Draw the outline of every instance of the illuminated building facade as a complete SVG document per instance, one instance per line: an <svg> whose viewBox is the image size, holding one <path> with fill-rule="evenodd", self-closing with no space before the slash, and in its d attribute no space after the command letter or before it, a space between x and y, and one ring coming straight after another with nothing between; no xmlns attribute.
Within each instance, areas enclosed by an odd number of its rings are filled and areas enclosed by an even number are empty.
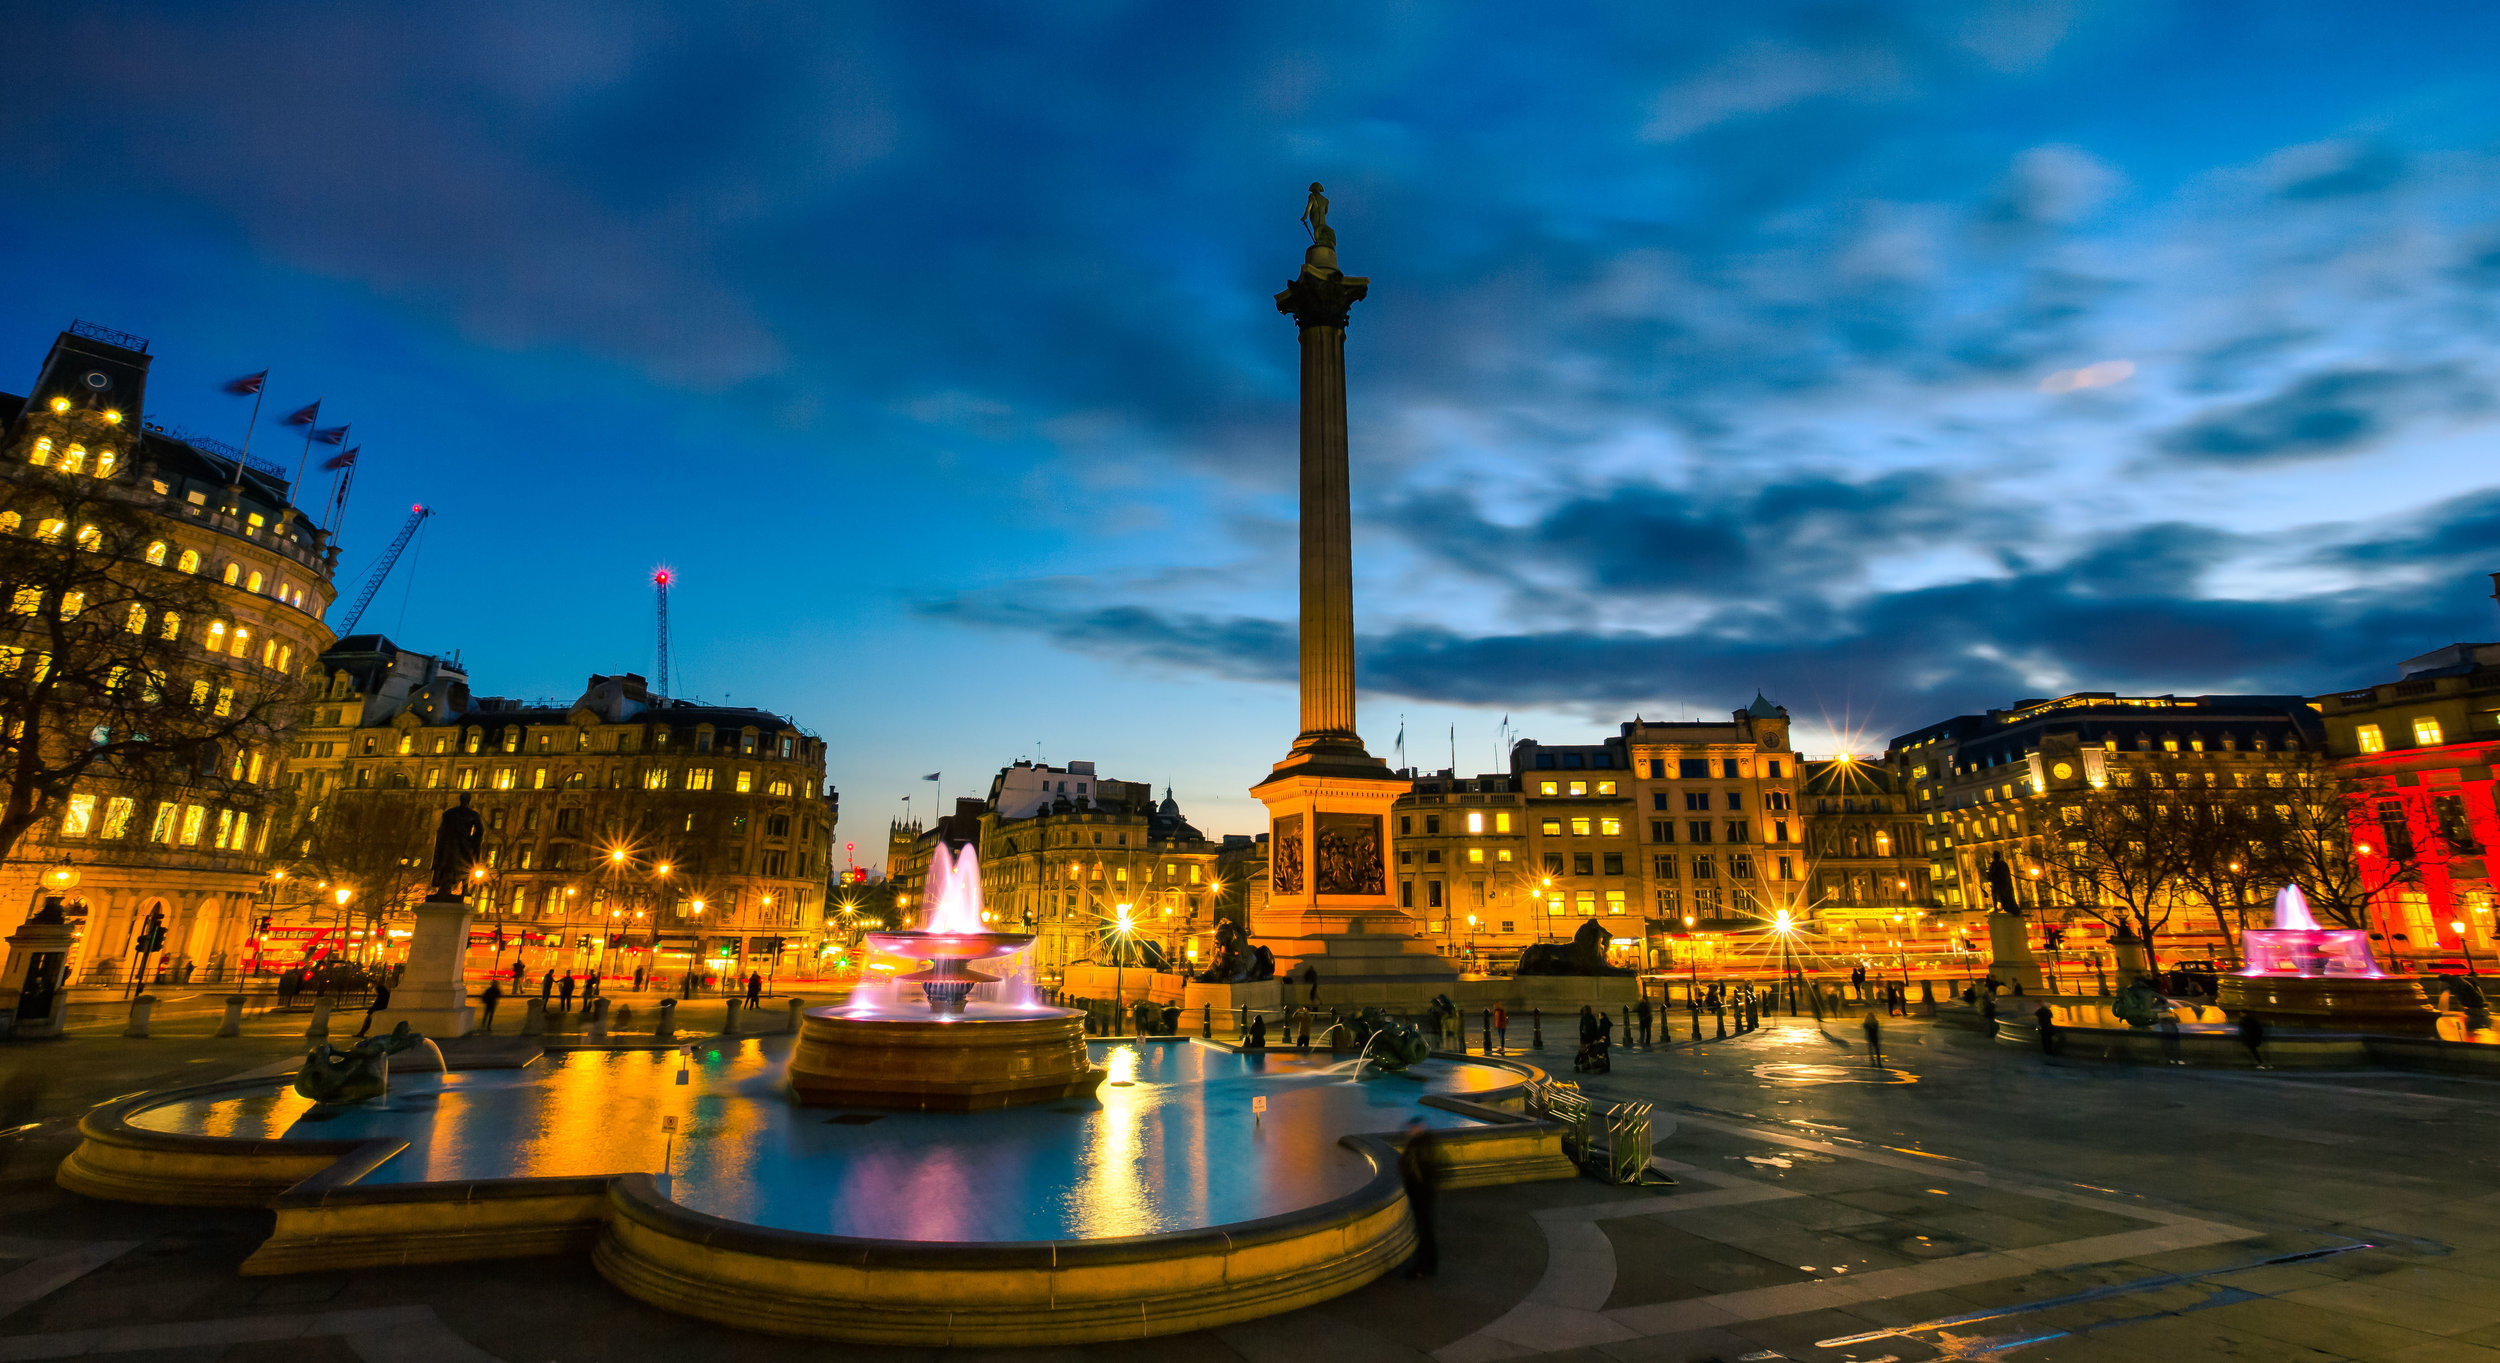
<svg viewBox="0 0 2500 1363"><path fill-rule="evenodd" d="M2355 843L2393 847L2419 865L2411 883L2396 883L2380 894L2371 928L2373 941L2390 948L2389 958L2486 954L2494 950L2492 881L2487 859L2500 838L2500 818L2495 817L2493 767L2500 754L2500 643L2458 643L2400 663L2396 681L2319 698L2328 752L2359 779L2375 815L2355 826Z"/></svg>
<svg viewBox="0 0 2500 1363"><path fill-rule="evenodd" d="M216 604L203 619L150 619L145 627L195 642L200 676L214 693L292 688L332 640L321 618L331 601L336 548L293 502L283 468L206 438L176 435L146 421L145 392L151 359L144 339L79 322L57 337L25 396L0 395L0 411L9 415L0 474L23 484L32 473L94 480L99 493L127 500L162 526L141 555L149 568L192 577ZM152 915L162 915L167 945L151 965L206 981L228 977L244 957L269 861L267 847L286 737L282 728L262 743L236 745L219 755L218 786L140 788L106 779L81 784L20 840L0 874L0 933L12 928L73 874L77 883L63 895L80 934L70 962L73 979L124 980L138 963L133 943ZM13 512L0 516L0 534L60 534L67 527L25 522Z"/></svg>
<svg viewBox="0 0 2500 1363"><path fill-rule="evenodd" d="M380 831L427 849L439 813L467 793L486 824L485 869L473 894L472 966L520 957L529 973L652 968L669 977L695 965L716 974L792 970L808 959L821 932L839 798L824 787L825 743L786 717L758 709L706 705L654 695L640 675L593 676L572 705L547 706L473 695L458 664L399 648L381 635L355 635L328 651L285 777L298 814L283 854L299 863L322 848L320 820L359 806L390 810L397 823ZM288 918L300 929L354 923L298 875ZM396 881L388 892L400 908L423 895L422 875ZM367 881L388 878L388 866L374 866Z"/></svg>
<svg viewBox="0 0 2500 1363"><path fill-rule="evenodd" d="M1843 946L1873 952L1913 942L1943 926L1931 920L1938 905L1918 820L1902 776L1886 764L1846 756L1805 763L1801 796L1813 918Z"/></svg>
<svg viewBox="0 0 2500 1363"><path fill-rule="evenodd" d="M2253 789L2280 781L2285 761L2324 742L2318 715L2303 697L2290 695L2123 696L2093 692L2021 702L2007 709L1955 717L1894 738L1886 758L1917 815L1931 884L1941 908L1985 944L1984 930L1973 927L1990 907L1987 872L1993 858L2003 855L2014 878L2017 901L2026 912L2048 910L2044 923L2062 926L2075 947L2100 925L2058 905L2044 873L2043 841L2055 835L2060 806L2078 793L2129 780L2167 789ZM2207 909L2183 903L2174 908L2168 929L2172 937L2222 931Z"/></svg>

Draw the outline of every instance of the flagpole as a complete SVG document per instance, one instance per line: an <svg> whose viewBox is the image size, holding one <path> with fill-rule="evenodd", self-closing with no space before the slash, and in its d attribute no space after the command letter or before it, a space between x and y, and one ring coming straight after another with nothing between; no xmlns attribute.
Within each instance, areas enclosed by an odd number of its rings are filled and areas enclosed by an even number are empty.
<svg viewBox="0 0 2500 1363"><path fill-rule="evenodd" d="M247 424L247 433L236 462L230 489L239 490L242 485L245 464L256 427L257 419L265 394L267 371L263 371L254 393L255 401L252 413Z"/></svg>
<svg viewBox="0 0 2500 1363"><path fill-rule="evenodd" d="M286 513L281 525L282 532L290 526L298 510L297 504L301 496L301 483L309 461L309 454L313 431L317 428L319 400L309 408L310 413L305 422L307 434L297 473L289 488Z"/></svg>

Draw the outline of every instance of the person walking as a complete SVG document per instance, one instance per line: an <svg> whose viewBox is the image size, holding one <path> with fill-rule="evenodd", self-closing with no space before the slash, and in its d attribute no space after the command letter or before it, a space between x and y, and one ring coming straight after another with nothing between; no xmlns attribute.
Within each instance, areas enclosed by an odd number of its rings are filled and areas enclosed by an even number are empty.
<svg viewBox="0 0 2500 1363"><path fill-rule="evenodd" d="M646 972L646 968L638 965L633 972L631 988L635 992L641 992L644 986Z"/></svg>
<svg viewBox="0 0 2500 1363"><path fill-rule="evenodd" d="M568 970L558 983L557 989L559 1000L558 1012L568 1012L576 989L576 977Z"/></svg>
<svg viewBox="0 0 2500 1363"><path fill-rule="evenodd" d="M1302 973L1303 981L1307 988L1307 1002L1314 1004L1319 1001L1319 976L1314 963L1306 963Z"/></svg>
<svg viewBox="0 0 2500 1363"><path fill-rule="evenodd" d="M541 981L540 995L542 1006L551 1000L555 983L555 971L550 968L545 971Z"/></svg>
<svg viewBox="0 0 2500 1363"><path fill-rule="evenodd" d="M391 992L386 978L377 976L363 1021L357 1034L359 1038L367 1036L373 1023L375 1013L388 1008Z"/></svg>
<svg viewBox="0 0 2500 1363"><path fill-rule="evenodd" d="M583 996L587 1007L589 1000L600 996L602 980L601 972L594 969L588 973Z"/></svg>
<svg viewBox="0 0 2500 1363"><path fill-rule="evenodd" d="M516 953L516 958L512 964L511 969L513 988L516 992L522 988L525 976L523 960Z"/></svg>
<svg viewBox="0 0 2500 1363"><path fill-rule="evenodd" d="M1505 1007L1498 1005L1493 1010L1493 1022L1495 1037L1496 1054L1507 1054L1507 1012Z"/></svg>
<svg viewBox="0 0 2500 1363"><path fill-rule="evenodd" d="M1311 1028L1312 1009L1305 1007L1296 1010L1296 1047L1301 1054L1308 1055L1312 1047Z"/></svg>
<svg viewBox="0 0 2500 1363"><path fill-rule="evenodd" d="M1579 1014L1579 1044L1584 1047L1594 1040L1597 1033L1596 1014L1590 1005L1583 1004Z"/></svg>
<svg viewBox="0 0 2500 1363"><path fill-rule="evenodd" d="M1883 1063L1882 1048L1882 1027L1874 1012L1870 1009L1864 1016L1863 1029L1869 1051L1869 1062L1871 1067L1881 1067Z"/></svg>
<svg viewBox="0 0 2500 1363"><path fill-rule="evenodd" d="M681 999L691 1000L694 984L694 972L691 966L680 976L680 989Z"/></svg>
<svg viewBox="0 0 2500 1363"><path fill-rule="evenodd" d="M2059 1032L2049 1005L2043 1004L2035 1010L2035 1018L2040 1046L2044 1056L2055 1055Z"/></svg>
<svg viewBox="0 0 2500 1363"><path fill-rule="evenodd" d="M503 994L498 977L491 977L480 997L482 1008L482 1031L491 1034L495 1015Z"/></svg>
<svg viewBox="0 0 2500 1363"><path fill-rule="evenodd" d="M2253 1061L2261 1068L2265 1067L2262 1055L2262 1047L2265 1037L2265 1026L2257 1015L2252 1012L2243 1014L2238 1025L2238 1039L2248 1051Z"/></svg>
<svg viewBox="0 0 2500 1363"><path fill-rule="evenodd" d="M1636 1011L1639 1044L1647 1049L1652 1044L1652 1006L1645 992L1638 1001Z"/></svg>
<svg viewBox="0 0 2500 1363"><path fill-rule="evenodd" d="M759 1006L763 995L763 978L760 972L751 972L746 984L745 995L747 1006L752 1009Z"/></svg>
<svg viewBox="0 0 2500 1363"><path fill-rule="evenodd" d="M1415 1254L1405 1275L1414 1279L1437 1274L1437 1211L1432 1138L1421 1117L1410 1118L1405 1133L1406 1138L1399 1160L1399 1170L1415 1235Z"/></svg>

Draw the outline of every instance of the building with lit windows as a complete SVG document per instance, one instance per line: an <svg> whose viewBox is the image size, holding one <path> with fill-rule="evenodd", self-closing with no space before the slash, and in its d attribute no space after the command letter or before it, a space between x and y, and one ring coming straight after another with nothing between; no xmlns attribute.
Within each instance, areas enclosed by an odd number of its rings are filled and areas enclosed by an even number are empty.
<svg viewBox="0 0 2500 1363"><path fill-rule="evenodd" d="M2358 778L2374 807L2356 839L2366 846L2372 837L2415 860L2418 870L2411 883L2391 884L2376 904L2372 936L2392 946L2389 958L2487 954L2495 950L2493 889L2488 857L2500 838L2493 783L2495 761L2500 761L2500 643L2459 643L2401 662L2396 681L2318 698L2329 753Z"/></svg>
<svg viewBox="0 0 2500 1363"><path fill-rule="evenodd" d="M1044 979L1057 980L1071 964L1111 961L1125 923L1131 950L1143 946L1182 967L1209 956L1218 904L1243 888L1224 886L1217 862L1225 847L1190 825L1169 790L1156 802L1148 785L1100 778L1091 762L1071 762L1065 770L1020 761L998 772L987 799L959 798L955 811L927 827L897 823L890 832L887 866L905 919L918 915L930 860L938 843L977 847L988 920L1036 935L1034 967ZM1047 780L1048 801L1037 798Z"/></svg>
<svg viewBox="0 0 2500 1363"><path fill-rule="evenodd" d="M1392 805L1392 867L1400 907L1408 911L1441 955L1472 974L1509 967L1523 948L1540 940L1545 909L1542 878L1531 840L1527 803L1510 776L1495 773L1463 779L1446 770L1436 773L1406 773L1413 786Z"/></svg>
<svg viewBox="0 0 2500 1363"><path fill-rule="evenodd" d="M1722 721L1637 721L1624 726L1622 742L1630 759L1646 870L1652 964L1705 961L1760 934L1783 911L1802 923L1809 908L1807 856L1797 795L1803 776L1803 757L1791 748L1789 715L1759 693L1751 704Z"/></svg>
<svg viewBox="0 0 2500 1363"><path fill-rule="evenodd" d="M1939 906L1932 893L1932 876L1904 778L1885 763L1846 756L1806 763L1799 801L1804 821L1811 915L1823 932L1844 947L1876 952L1934 934L1944 924L1930 921Z"/></svg>
<svg viewBox="0 0 2500 1363"><path fill-rule="evenodd" d="M191 576L215 605L195 620L168 610L137 624L161 639L196 641L199 695L220 706L239 693L293 692L332 638L321 617L331 602L336 546L293 500L283 468L205 437L176 434L147 421L145 395L151 360L147 340L81 322L57 336L25 396L0 395L8 420L0 467L22 486L33 472L93 481L98 494L126 500L162 527L140 552L147 568ZM0 933L38 908L45 894L61 894L80 935L69 966L74 979L123 980L137 964L133 941L151 917L161 915L167 944L153 966L206 981L228 977L246 955L264 871L290 705L265 743L237 744L216 756L217 780L146 787L101 778L70 791L57 815L29 830L0 869ZM0 513L0 535L60 535L70 528Z"/></svg>
<svg viewBox="0 0 2500 1363"><path fill-rule="evenodd" d="M429 853L436 820L464 793L485 820L485 863L473 894L472 966L521 960L528 972L653 969L667 978L694 967L719 975L800 969L821 933L839 798L824 785L825 743L787 717L759 709L707 705L652 694L640 675L592 676L575 702L556 707L474 695L460 666L369 634L349 637L325 654L285 775L294 815L273 853L297 872L281 893L280 924L298 935L336 933L350 950L372 950L354 934L373 930L359 900L333 903L337 889L390 898L393 917L424 894L422 864L409 876L392 871L394 849ZM352 837L323 826L351 816L368 820Z"/></svg>
<svg viewBox="0 0 2500 1363"><path fill-rule="evenodd" d="M2041 924L2061 928L2070 949L2094 945L2086 939L2102 925L2055 903L2040 848L2075 793L2129 780L2172 789L2264 787L2270 770L2279 783L2286 758L2324 741L2318 714L2304 697L2287 695L2123 696L2091 691L1948 719L1894 738L1886 756L1914 804L1938 908L1981 947L1987 940L1980 916L1990 908L1987 871L1994 857L2005 857L2023 910L2048 910ZM2222 931L2209 912L2183 904L2174 910L2168 930L2172 937Z"/></svg>

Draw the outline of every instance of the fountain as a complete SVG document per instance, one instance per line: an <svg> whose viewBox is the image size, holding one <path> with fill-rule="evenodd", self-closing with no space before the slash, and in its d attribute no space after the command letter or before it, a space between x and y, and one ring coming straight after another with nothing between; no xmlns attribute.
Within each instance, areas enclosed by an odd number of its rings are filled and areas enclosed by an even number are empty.
<svg viewBox="0 0 2500 1363"><path fill-rule="evenodd" d="M2327 1030L2426 1033L2435 1031L2437 1013L2420 984L2414 980L2387 976L2374 964L2364 930L2321 928L2298 887L2287 885L2277 894L2273 927L2244 932L2245 969L2218 981L2217 1003L2227 1011L2252 1013L2269 1024Z"/></svg>
<svg viewBox="0 0 2500 1363"><path fill-rule="evenodd" d="M921 928L868 934L866 942L878 952L926 962L924 969L898 977L895 986L917 982L924 1001L918 1007L864 988L847 1004L807 1011L787 1068L791 1091L805 1104L914 1109L967 1110L1041 1102L1094 1093L1105 1073L1092 1065L1084 1038L1082 1012L1038 1005L1018 970L1008 978L974 969L974 963L1009 956L1030 948L1032 935L990 931L982 920L978 859L972 847L954 853L941 844L932 857ZM996 997L974 1000L975 989L988 989Z"/></svg>

